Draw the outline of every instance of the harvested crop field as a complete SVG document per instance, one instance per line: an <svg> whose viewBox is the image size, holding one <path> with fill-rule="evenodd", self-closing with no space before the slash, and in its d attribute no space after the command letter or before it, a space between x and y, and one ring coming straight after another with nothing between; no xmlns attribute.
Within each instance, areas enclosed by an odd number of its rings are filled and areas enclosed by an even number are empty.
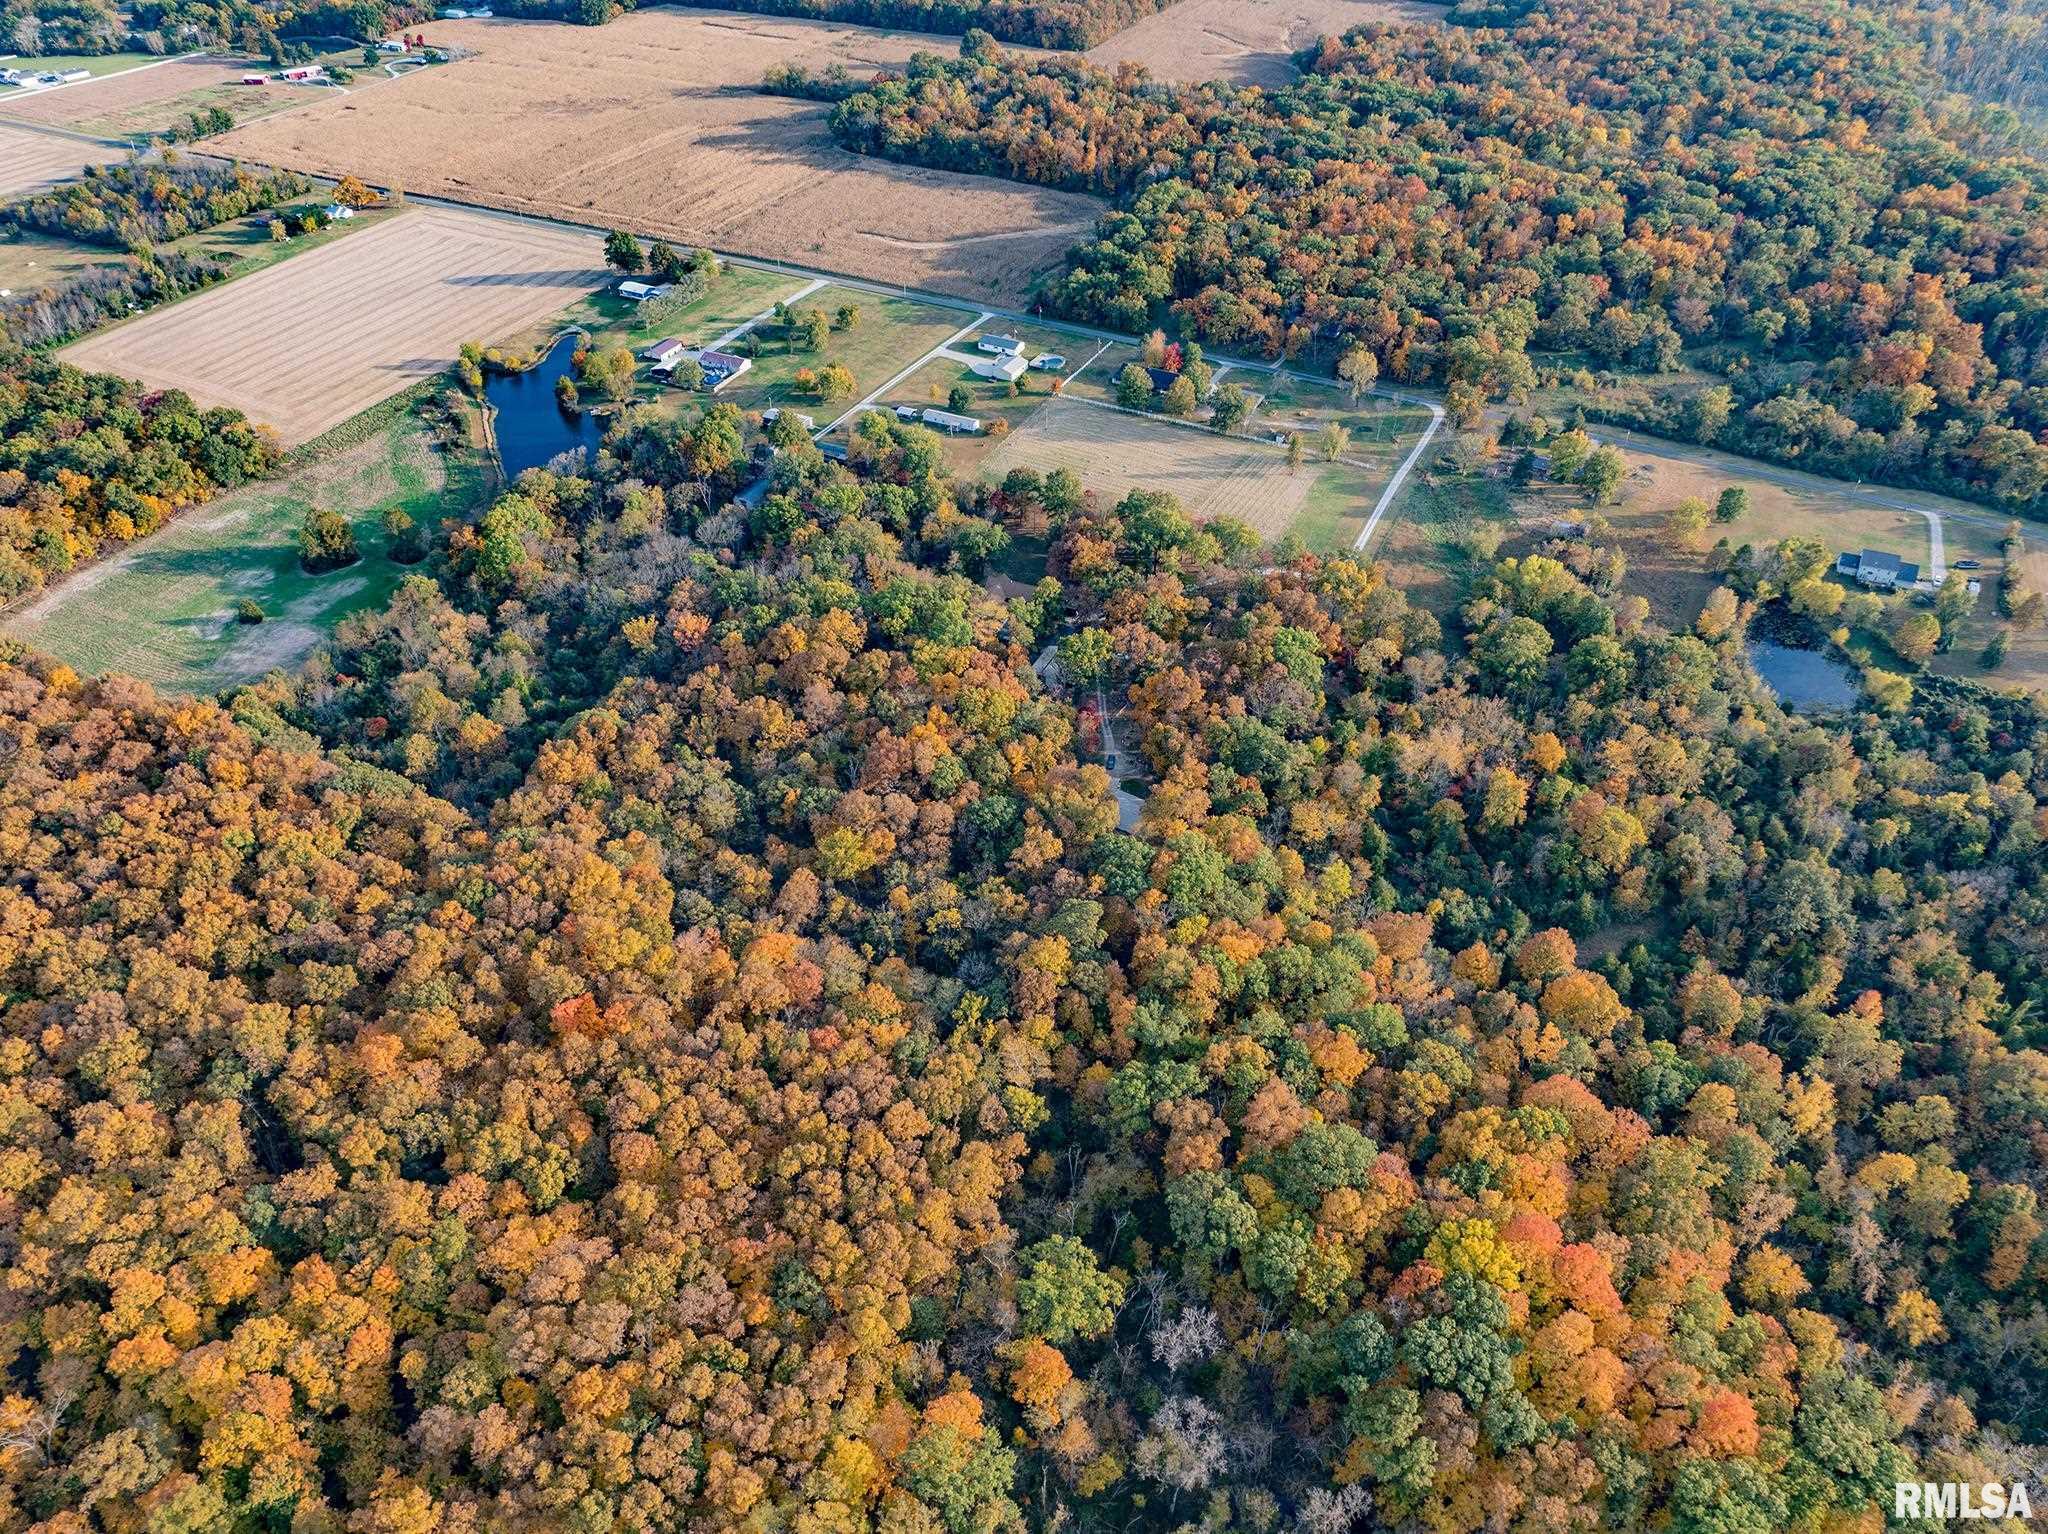
<svg viewBox="0 0 2048 1534"><path fill-rule="evenodd" d="M1091 62L1109 70L1126 61L1141 63L1158 79L1193 82L1209 80L1270 87L1288 84L1296 75L1289 56L1322 36L1339 37L1360 24L1441 21L1444 8L1417 0L1181 0L1102 43L1084 56Z"/></svg>
<svg viewBox="0 0 2048 1534"><path fill-rule="evenodd" d="M42 130L0 122L0 199L10 199L78 176L85 166L112 163L126 158L125 151Z"/></svg>
<svg viewBox="0 0 2048 1534"><path fill-rule="evenodd" d="M682 241L973 297L1020 297L1105 210L1100 200L997 180L888 164L851 155L829 142L823 106L754 91L767 66L787 61L820 71L837 62L858 73L904 62L913 52L958 46L929 36L747 15L710 15L660 8L636 11L602 27L508 20L433 23L433 42L477 50L476 57L237 129L209 146L223 153L332 177L350 171L373 183L598 226L625 226Z"/></svg>
<svg viewBox="0 0 2048 1534"><path fill-rule="evenodd" d="M462 341L493 342L558 311L603 281L598 238L463 210L417 207L373 228L76 343L61 354L69 362L136 378L158 388L182 388L203 404L229 404L275 427L286 444L303 442L451 363Z"/></svg>
<svg viewBox="0 0 2048 1534"><path fill-rule="evenodd" d="M18 121L67 126L106 136L149 133L166 128L200 104L226 106L238 118L312 95L307 89L274 83L245 87L238 84L243 73L264 72L265 66L219 58L198 57L145 66L59 90L45 90L0 100L0 116Z"/></svg>
<svg viewBox="0 0 2048 1534"><path fill-rule="evenodd" d="M1284 452L1275 447L1128 414L1081 400L1058 399L1048 403L1005 439L982 465L982 478L995 483L1016 466L1045 471L1066 466L1105 501L1119 500L1133 489L1169 490L1197 520L1226 515L1240 518L1266 539L1278 538L1291 526L1318 477L1318 464L1290 472Z"/></svg>

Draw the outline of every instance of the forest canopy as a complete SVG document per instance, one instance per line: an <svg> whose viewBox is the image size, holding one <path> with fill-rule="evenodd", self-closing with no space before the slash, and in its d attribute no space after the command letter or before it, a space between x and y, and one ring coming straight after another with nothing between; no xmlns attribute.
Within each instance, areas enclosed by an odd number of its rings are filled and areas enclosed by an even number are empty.
<svg viewBox="0 0 2048 1534"><path fill-rule="evenodd" d="M531 471L304 669L219 700L179 700L0 649L0 1228L6 1232L0 1527L56 1534L744 1529L969 1534L1028 1529L1824 1531L1871 1524L1901 1477L2011 1482L2046 1422L2048 1075L2040 1051L2048 921L2048 723L2034 704L1931 681L1901 711L1817 724L1782 714L1745 665L1739 625L1672 633L1652 622L1616 551L1580 542L1493 562L1443 620L1409 604L1375 565L1267 549L1229 520L1199 526L1160 491L1102 504L1059 473L955 491L930 433L869 416L842 467L796 439L749 510L738 412L712 404L693 420L629 411L584 468ZM1122 828L1093 709L1041 684L1031 659L1057 637L1103 676L1155 781L1133 828ZM1047 540L1045 580L1005 600L973 578L1013 534Z"/></svg>

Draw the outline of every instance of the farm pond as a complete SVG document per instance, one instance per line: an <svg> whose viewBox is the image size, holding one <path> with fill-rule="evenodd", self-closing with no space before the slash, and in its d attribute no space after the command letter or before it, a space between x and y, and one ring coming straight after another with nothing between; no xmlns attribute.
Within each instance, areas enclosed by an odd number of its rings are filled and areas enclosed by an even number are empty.
<svg viewBox="0 0 2048 1534"><path fill-rule="evenodd" d="M1749 642L1747 655L1754 669L1783 705L1797 712L1832 712L1852 708L1860 694L1859 679L1847 665L1818 650L1798 648L1760 639Z"/></svg>
<svg viewBox="0 0 2048 1534"><path fill-rule="evenodd" d="M590 413L565 411L556 397L557 380L573 373L572 357L582 337L572 331L562 336L543 359L532 368L516 373L489 372L485 379L485 397L494 410L494 432L504 475L511 481L528 468L543 467L563 453L583 449L594 452L602 435L602 419Z"/></svg>

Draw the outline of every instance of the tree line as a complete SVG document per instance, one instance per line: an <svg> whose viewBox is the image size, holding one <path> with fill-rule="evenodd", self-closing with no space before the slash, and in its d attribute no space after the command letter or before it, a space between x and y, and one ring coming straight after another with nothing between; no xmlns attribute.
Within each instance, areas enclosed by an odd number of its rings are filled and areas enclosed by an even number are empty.
<svg viewBox="0 0 2048 1534"><path fill-rule="evenodd" d="M126 542L156 530L174 513L266 472L276 460L275 441L232 408L201 409L181 391L152 392L128 380L83 371L17 344L0 340L0 601L13 600L91 558L108 542Z"/></svg>
<svg viewBox="0 0 2048 1534"><path fill-rule="evenodd" d="M168 151L160 158L86 167L81 178L0 208L0 218L13 225L134 252L285 203L312 190L313 181L293 171L256 171L240 164L223 165L185 161Z"/></svg>

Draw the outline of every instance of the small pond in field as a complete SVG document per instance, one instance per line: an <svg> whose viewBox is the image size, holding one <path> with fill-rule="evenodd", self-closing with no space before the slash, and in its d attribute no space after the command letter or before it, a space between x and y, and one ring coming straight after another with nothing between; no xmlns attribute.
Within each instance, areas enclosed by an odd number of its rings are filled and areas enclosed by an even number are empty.
<svg viewBox="0 0 2048 1534"><path fill-rule="evenodd" d="M556 396L557 379L573 375L572 358L581 337L572 331L559 339L538 365L519 373L487 373L484 394L495 410L494 429L504 474L509 481L528 468L544 466L561 454L581 447L594 453L602 434L602 419L587 412L573 413L563 410Z"/></svg>
<svg viewBox="0 0 2048 1534"><path fill-rule="evenodd" d="M1754 639L1748 645L1748 657L1755 670L1785 707L1802 712L1831 712L1853 708L1861 692L1860 679L1849 666L1822 651L1791 647L1768 640Z"/></svg>

